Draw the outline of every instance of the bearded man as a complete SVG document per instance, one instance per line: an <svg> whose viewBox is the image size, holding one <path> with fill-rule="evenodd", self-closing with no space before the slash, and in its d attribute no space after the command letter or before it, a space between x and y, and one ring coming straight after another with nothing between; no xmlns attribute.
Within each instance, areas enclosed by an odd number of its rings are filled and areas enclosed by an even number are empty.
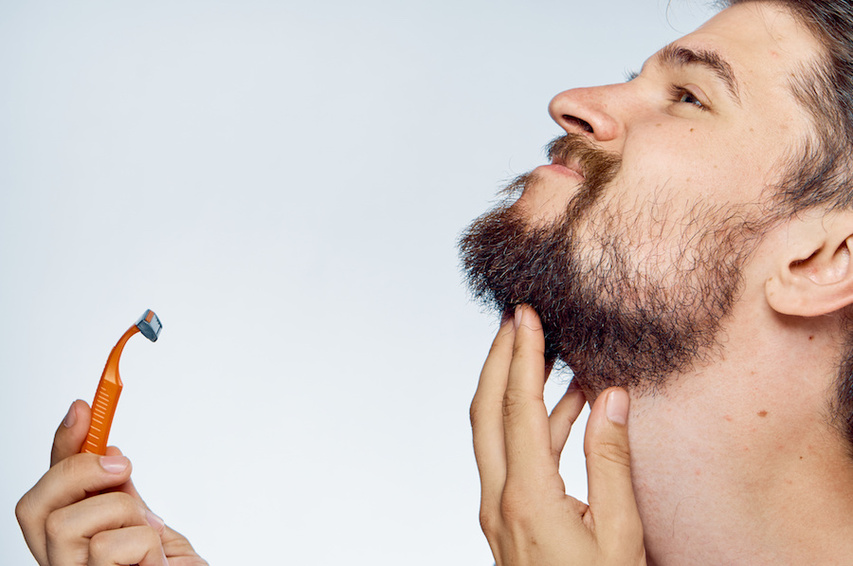
<svg viewBox="0 0 853 566"><path fill-rule="evenodd" d="M853 299L853 191L850 168L853 144L853 2L737 0L696 31L665 47L646 62L641 72L624 84L565 91L551 101L550 114L566 134L549 145L549 162L511 184L507 202L475 221L460 239L461 256L473 293L505 316L483 369L471 410L475 450L482 483L481 523L498 565L853 564L853 332L850 316ZM567 497L559 471L559 456L584 402L592 406L585 438L590 504ZM543 402L543 383L553 362L569 366L575 374L570 388L549 416Z"/></svg>
<svg viewBox="0 0 853 566"><path fill-rule="evenodd" d="M731 5L698 30L653 55L635 79L624 84L563 92L552 101L550 113L567 134L550 145L550 161L512 186L518 198L475 222L461 240L462 258L475 294L498 308L505 317L484 367L472 410L475 449L482 482L482 525L499 565L853 564L853 344L849 314L853 300L853 199L849 180L853 143L853 1L733 0ZM187 542L147 509L129 482L130 462L116 451L101 460L77 454L88 427L89 406L76 401L56 434L51 468L17 506L17 515L38 564L96 563L204 564ZM558 467L560 453L582 405L592 403L585 440L590 489L588 506L566 495ZM555 360L574 370L573 384L549 416L541 398L546 371Z"/></svg>

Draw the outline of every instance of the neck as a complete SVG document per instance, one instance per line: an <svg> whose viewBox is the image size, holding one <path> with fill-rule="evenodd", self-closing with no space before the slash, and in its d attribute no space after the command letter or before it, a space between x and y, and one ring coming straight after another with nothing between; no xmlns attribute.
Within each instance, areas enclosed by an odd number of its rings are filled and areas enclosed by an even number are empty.
<svg viewBox="0 0 853 566"><path fill-rule="evenodd" d="M836 369L827 353L833 344L802 330L788 332L782 341L760 318L741 329L728 331L724 358L673 380L662 395L633 398L629 425L635 490L643 519L649 562L658 566L704 564L841 564L853 557L853 460L838 432L831 426L827 408ZM786 323L775 318L775 325Z"/></svg>

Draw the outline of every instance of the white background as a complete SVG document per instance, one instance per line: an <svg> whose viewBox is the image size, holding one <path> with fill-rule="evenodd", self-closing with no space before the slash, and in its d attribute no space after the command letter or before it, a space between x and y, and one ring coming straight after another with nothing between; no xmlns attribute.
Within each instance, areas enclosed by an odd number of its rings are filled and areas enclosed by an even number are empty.
<svg viewBox="0 0 853 566"><path fill-rule="evenodd" d="M2 564L32 564L13 516L15 501L45 472L53 432L76 397L91 401L105 358L120 335L147 307L156 310L165 327L156 345L136 336L126 347L121 367L125 388L110 438L132 458L136 483L153 510L186 535L212 564L492 564L477 522L478 487L466 410L497 321L469 300L459 274L455 240L468 221L494 203L501 183L544 162L543 146L560 132L545 112L550 97L567 88L620 81L654 51L705 19L701 4L666 6L665 0L562 0L274 1L270 0L0 1L0 9L0 423L3 443L0 536ZM577 431L563 466L569 492L585 497L584 467ZM565 386L565 379L548 387L553 401Z"/></svg>

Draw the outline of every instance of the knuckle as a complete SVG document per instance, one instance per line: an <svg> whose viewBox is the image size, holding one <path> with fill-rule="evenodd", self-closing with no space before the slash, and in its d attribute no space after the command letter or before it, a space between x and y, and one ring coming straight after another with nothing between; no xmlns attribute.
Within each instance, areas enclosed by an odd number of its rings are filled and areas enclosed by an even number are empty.
<svg viewBox="0 0 853 566"><path fill-rule="evenodd" d="M51 512L47 517L45 521L45 534L48 540L57 541L66 539L69 526L69 522L67 514L64 509L59 509Z"/></svg>
<svg viewBox="0 0 853 566"><path fill-rule="evenodd" d="M28 492L16 503L15 512L16 518L19 524L23 527L29 523L32 515L34 514L30 492Z"/></svg>
<svg viewBox="0 0 853 566"><path fill-rule="evenodd" d="M531 398L516 388L512 387L508 387L503 398L502 405L502 410L504 418L510 419L520 414L526 414L526 410L532 403L536 403L540 399Z"/></svg>
<svg viewBox="0 0 853 566"><path fill-rule="evenodd" d="M147 521L145 517L145 512L143 504L125 492L113 492L125 515L133 518L142 524L147 524Z"/></svg>
<svg viewBox="0 0 853 566"><path fill-rule="evenodd" d="M124 492L120 492L116 491L95 496L101 508L110 510L109 513L114 516L121 517L125 525L148 525L144 508L141 502Z"/></svg>
<svg viewBox="0 0 853 566"><path fill-rule="evenodd" d="M128 537L122 537L123 553L132 548L132 552L136 555L135 563L139 562L152 550L160 546L160 537L151 527L132 527L132 543L128 542ZM117 541L114 531L102 531L92 536L89 541L89 551L90 563L101 564L112 564L112 557L116 551Z"/></svg>
<svg viewBox="0 0 853 566"><path fill-rule="evenodd" d="M498 535L500 522L498 518L492 513L482 508L479 515L479 520L481 529L487 538L488 539L492 538Z"/></svg>
<svg viewBox="0 0 853 566"><path fill-rule="evenodd" d="M545 348L544 341L542 340L531 339L531 337L523 335L525 333L519 333L520 338L514 341L512 351L514 359L516 357L535 356L538 360L539 356L544 358ZM537 328L533 330L541 330Z"/></svg>
<svg viewBox="0 0 853 566"><path fill-rule="evenodd" d="M143 535L143 539L146 547L150 549L158 549L161 545L161 539L159 533L153 528L149 526L139 527L139 528Z"/></svg>
<svg viewBox="0 0 853 566"><path fill-rule="evenodd" d="M95 455L85 454L77 454L62 460L55 464L60 474L67 477L76 478L86 474L86 472L91 470L92 462Z"/></svg>
<svg viewBox="0 0 853 566"><path fill-rule="evenodd" d="M621 442L605 441L596 444L591 453L594 458L623 467L630 468L630 456L625 444Z"/></svg>
<svg viewBox="0 0 853 566"><path fill-rule="evenodd" d="M531 345L527 343L523 340L517 340L513 343L512 352L513 359L521 359L526 357L531 351Z"/></svg>
<svg viewBox="0 0 853 566"><path fill-rule="evenodd" d="M505 491L501 499L500 506L500 512L502 520L510 525L519 525L528 524L532 518L532 508L529 497L525 494L518 490L511 489Z"/></svg>
<svg viewBox="0 0 853 566"><path fill-rule="evenodd" d="M109 556L112 551L111 537L104 530L92 536L89 541L89 551L90 561L97 563L102 557Z"/></svg>

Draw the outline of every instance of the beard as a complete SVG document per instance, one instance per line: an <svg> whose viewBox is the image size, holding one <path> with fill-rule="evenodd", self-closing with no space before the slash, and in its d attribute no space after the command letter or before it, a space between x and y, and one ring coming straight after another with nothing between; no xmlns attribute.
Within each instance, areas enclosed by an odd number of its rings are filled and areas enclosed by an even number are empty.
<svg viewBox="0 0 853 566"><path fill-rule="evenodd" d="M740 208L729 205L693 205L679 212L669 199L652 198L629 211L607 188L622 166L619 156L601 151L579 134L554 139L547 150L553 163L580 162L585 179L558 219L543 224L530 221L521 203L506 202L472 222L459 241L460 256L469 287L475 299L503 313L524 302L534 308L542 319L547 359L569 366L582 388L597 393L610 386L627 387L639 395L661 391L673 374L685 371L714 352L723 319L732 311L741 287L743 264L763 228ZM535 173L521 176L508 187L514 193L540 181Z"/></svg>

